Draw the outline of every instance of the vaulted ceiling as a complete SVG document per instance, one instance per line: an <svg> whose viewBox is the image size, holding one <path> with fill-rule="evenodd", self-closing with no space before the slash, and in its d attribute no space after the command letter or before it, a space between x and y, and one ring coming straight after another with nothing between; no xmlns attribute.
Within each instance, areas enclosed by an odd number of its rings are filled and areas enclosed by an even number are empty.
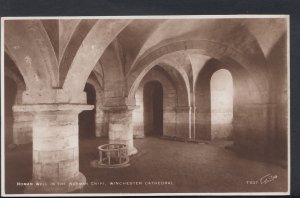
<svg viewBox="0 0 300 198"><path fill-rule="evenodd" d="M272 18L268 19L253 19L246 19L125 19L105 19L101 20L93 19L71 20L67 19L49 20L6 20L5 25L5 52L14 62L19 69L28 88L62 88L71 89L75 86L77 90L82 90L89 75L93 75L98 79L99 85L104 88L104 82L109 83L112 79L124 80L132 73L140 68L144 63L149 64L157 59L157 64L165 64L173 66L183 75L183 79L191 84L194 82L197 74L206 61L212 58L219 58L223 59L236 53L246 57L247 62L254 62L249 70L267 72L263 65L267 56L280 38L286 34L285 19ZM219 47L215 57L210 56L211 49L217 43ZM202 47L200 48L194 47L198 41ZM183 46L176 48L181 41Z"/></svg>

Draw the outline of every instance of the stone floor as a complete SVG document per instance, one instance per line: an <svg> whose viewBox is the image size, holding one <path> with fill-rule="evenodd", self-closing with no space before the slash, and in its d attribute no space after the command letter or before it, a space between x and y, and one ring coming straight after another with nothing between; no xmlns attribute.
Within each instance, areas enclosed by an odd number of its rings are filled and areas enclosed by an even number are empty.
<svg viewBox="0 0 300 198"><path fill-rule="evenodd" d="M148 138L134 140L134 144L140 153L132 157L130 166L118 169L110 168L93 168L90 163L98 157L97 146L105 143L108 141L100 138L94 139L86 139L80 141L80 171L87 177L87 183L81 192L86 193L144 193L148 192L161 193L200 192L262 192L287 191L287 169L267 163L237 157L233 152L224 148L229 143L222 141L216 141L209 144L201 144L180 142L160 139L153 137L146 137ZM22 193L25 187L16 187L16 182L25 182L30 180L31 174L31 153L32 145L24 145L7 152L6 157L6 193ZM269 174L274 175L274 180L264 184L260 184L260 178ZM170 184L157 184L157 182L167 181ZM250 184L249 181L258 181L258 184ZM126 183L117 183L119 182L128 182Z"/></svg>

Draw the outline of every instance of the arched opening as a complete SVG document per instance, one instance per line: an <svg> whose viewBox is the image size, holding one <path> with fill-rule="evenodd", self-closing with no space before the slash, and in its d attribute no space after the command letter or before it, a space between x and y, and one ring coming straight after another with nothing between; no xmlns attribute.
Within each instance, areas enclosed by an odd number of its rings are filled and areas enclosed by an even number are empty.
<svg viewBox="0 0 300 198"><path fill-rule="evenodd" d="M79 137L82 138L94 138L96 137L95 124L95 111L96 113L95 107L93 110L89 111L84 111L79 114ZM91 84L87 83L85 86L84 91L86 92L87 100L87 104L96 106L96 92L94 88Z"/></svg>
<svg viewBox="0 0 300 198"><path fill-rule="evenodd" d="M147 82L144 86L143 92L143 96L144 102L143 100L144 110L144 129L145 135L162 136L163 134L163 88L160 82L156 81L149 81L151 82Z"/></svg>
<svg viewBox="0 0 300 198"><path fill-rule="evenodd" d="M233 109L233 82L231 74L228 70L224 69L220 69L213 74L211 78L210 84L211 92L211 139L230 139L232 136L232 131Z"/></svg>
<svg viewBox="0 0 300 198"><path fill-rule="evenodd" d="M12 108L15 102L16 97L17 93L17 84L10 78L5 76L5 144L6 146L12 143L13 143L13 123L14 121Z"/></svg>
<svg viewBox="0 0 300 198"><path fill-rule="evenodd" d="M151 121L151 120L147 123L144 112L144 108L149 111L145 105L149 99L148 95L150 94L148 90L145 86L147 83L156 81L160 83L162 87L163 91L162 96L163 94L163 108L163 116L162 136L189 138L189 100L188 89L183 78L176 68L163 63L163 66L157 65L151 68L146 74L143 72L140 74L142 79L135 92L134 100L136 107L133 112L133 122L134 138L142 138L146 135L147 131L151 131L151 127L147 126ZM146 95L143 93L147 91ZM160 119L159 115L157 119ZM143 100L146 97L145 101Z"/></svg>

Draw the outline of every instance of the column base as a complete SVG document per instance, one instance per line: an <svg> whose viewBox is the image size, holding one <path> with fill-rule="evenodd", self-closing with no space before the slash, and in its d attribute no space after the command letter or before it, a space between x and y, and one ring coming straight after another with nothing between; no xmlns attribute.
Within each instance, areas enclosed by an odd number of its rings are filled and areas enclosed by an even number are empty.
<svg viewBox="0 0 300 198"><path fill-rule="evenodd" d="M86 184L86 180L85 176L81 173L79 171L79 173L76 177L70 178L64 181L56 181L52 182L46 181L39 181L33 180L29 183L33 183L33 185L29 186L26 187L24 193L27 194L36 194L55 193L64 193L73 192L73 191L82 189Z"/></svg>
<svg viewBox="0 0 300 198"><path fill-rule="evenodd" d="M128 148L128 154L129 156L132 155L136 154L138 151L134 146L132 146Z"/></svg>

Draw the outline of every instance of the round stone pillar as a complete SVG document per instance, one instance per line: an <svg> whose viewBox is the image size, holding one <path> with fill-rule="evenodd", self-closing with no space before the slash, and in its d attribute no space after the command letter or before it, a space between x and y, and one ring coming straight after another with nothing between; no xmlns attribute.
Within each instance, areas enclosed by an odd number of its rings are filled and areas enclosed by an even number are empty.
<svg viewBox="0 0 300 198"><path fill-rule="evenodd" d="M109 143L116 143L123 144L127 145L129 155L132 155L137 153L137 149L134 147L133 142L133 136L132 115L132 110L135 108L131 106L116 106L114 107L103 107L103 110L109 114Z"/></svg>
<svg viewBox="0 0 300 198"><path fill-rule="evenodd" d="M79 172L79 160L78 125L78 114L84 110L93 110L93 105L51 104L47 104L43 105L22 105L13 107L16 112L31 112L33 115L32 129L33 147L33 165L32 186L28 186L25 191L27 193L63 193L70 192L82 188L86 182L85 176Z"/></svg>

